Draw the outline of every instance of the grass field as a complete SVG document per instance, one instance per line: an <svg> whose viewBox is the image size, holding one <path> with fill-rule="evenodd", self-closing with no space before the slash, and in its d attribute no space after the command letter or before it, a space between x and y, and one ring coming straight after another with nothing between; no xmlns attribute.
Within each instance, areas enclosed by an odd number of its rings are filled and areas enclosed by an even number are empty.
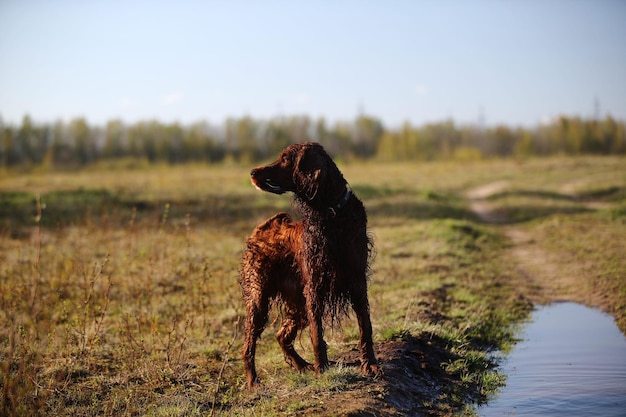
<svg viewBox="0 0 626 417"><path fill-rule="evenodd" d="M0 173L0 415L140 415L163 416L210 415L430 415L473 414L473 404L484 402L505 382L490 351L508 349L515 341L515 330L536 303L570 298L612 312L622 331L626 331L626 238L626 162L623 158L589 157L465 163L338 164L366 206L377 252L369 290L376 348L385 375L376 381L361 376L354 365L358 333L354 318L327 332L330 358L337 364L319 378L289 370L274 339L276 312L261 339L256 361L264 387L248 393L240 359L242 307L237 280L240 254L246 237L257 223L280 210L291 210L290 198L256 191L248 179L249 166L155 166L140 170L117 169L23 174ZM528 271L511 252L517 244L513 232L523 233L544 260ZM472 189L496 183L495 191L474 199L489 205L490 218L479 215L466 196ZM544 273L548 269L562 271L575 279L557 282ZM312 356L306 330L297 343L306 358Z"/></svg>

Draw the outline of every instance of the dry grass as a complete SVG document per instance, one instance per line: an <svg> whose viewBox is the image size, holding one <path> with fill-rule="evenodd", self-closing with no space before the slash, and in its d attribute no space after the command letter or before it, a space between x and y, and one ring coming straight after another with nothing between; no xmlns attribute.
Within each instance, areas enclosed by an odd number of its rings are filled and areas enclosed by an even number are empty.
<svg viewBox="0 0 626 417"><path fill-rule="evenodd" d="M0 189L0 407L2 415L211 415L336 414L374 410L383 415L415 412L441 416L460 411L472 402L483 402L502 382L485 353L496 347L502 348L515 341L512 325L524 318L530 307L511 260L501 257L507 241L495 227L481 225L462 196L468 188L493 181L508 181L509 192L492 198L500 210L545 237L546 248L582 235L595 255L585 258L585 266L592 274L599 292L619 290L614 306L624 309L624 285L609 277L624 276L625 266L617 243L624 234L624 161L616 158L530 160L523 164L501 160L471 164L353 164L341 168L367 207L378 250L370 290L376 345L387 371L384 381L364 380L351 365L350 353L359 339L353 320L329 333L330 357L343 363L318 379L288 370L273 339L274 323L270 325L259 345L258 368L266 387L253 393L245 392L238 334L243 311L236 279L244 239L257 223L277 211L290 209L289 199L255 191L249 183L246 167L224 166L153 167L142 171L90 171L25 175L1 174ZM414 396L402 406L394 403L400 394L392 387L402 382L398 368L407 365L394 351L415 351ZM574 260L586 251L582 241L560 248ZM598 211L585 208L590 200L608 203ZM306 331L300 342L305 356L311 356ZM574 195L581 198L561 198L553 194Z"/></svg>

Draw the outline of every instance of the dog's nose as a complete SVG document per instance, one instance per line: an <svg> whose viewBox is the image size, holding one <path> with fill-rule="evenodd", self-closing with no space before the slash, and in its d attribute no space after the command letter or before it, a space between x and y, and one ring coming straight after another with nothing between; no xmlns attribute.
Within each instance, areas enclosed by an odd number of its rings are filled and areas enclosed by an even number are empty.
<svg viewBox="0 0 626 417"><path fill-rule="evenodd" d="M250 176L255 176L256 172L256 169L252 169L250 172Z"/></svg>

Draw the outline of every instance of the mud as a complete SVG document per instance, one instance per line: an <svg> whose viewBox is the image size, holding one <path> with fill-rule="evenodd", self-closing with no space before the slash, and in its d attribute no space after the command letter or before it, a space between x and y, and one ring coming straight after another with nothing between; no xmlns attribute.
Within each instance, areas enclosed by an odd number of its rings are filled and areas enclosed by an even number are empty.
<svg viewBox="0 0 626 417"><path fill-rule="evenodd" d="M354 390L332 394L332 402L321 401L325 404L332 404L332 407L320 406L316 409L308 409L307 413L326 415L353 416L444 416L456 413L467 403L482 404L488 399L481 393L481 387L476 384L472 386L462 382L461 375L448 374L440 365L459 359L450 350L446 342L436 337L428 336L416 337L407 335L403 340L384 342L376 345L378 358L384 373L382 377L373 380L364 378ZM338 363L344 366L358 366L358 351L354 350L339 358Z"/></svg>

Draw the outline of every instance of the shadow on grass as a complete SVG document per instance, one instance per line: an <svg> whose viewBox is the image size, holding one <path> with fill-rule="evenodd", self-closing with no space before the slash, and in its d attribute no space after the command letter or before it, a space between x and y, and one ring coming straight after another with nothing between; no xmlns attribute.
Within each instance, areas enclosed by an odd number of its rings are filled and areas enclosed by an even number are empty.
<svg viewBox="0 0 626 417"><path fill-rule="evenodd" d="M41 195L40 199L43 210L41 224L45 227L59 227L88 224L106 227L127 227L130 221L142 221L148 224L158 224L165 219L174 222L190 217L194 223L233 226L238 223L254 223L290 207L292 199L286 196L276 196L272 199L225 193L208 195L195 199L182 199L176 200L136 198L128 195L120 195L104 189L79 189L66 191L57 191ZM364 201L370 217L422 219L450 218L461 219L471 218L471 213L463 207L462 201L450 196L443 196L430 191L418 193L402 190L359 186L354 190ZM31 193L17 192L0 192L0 230L19 235L19 229L36 225L37 207L37 197Z"/></svg>
<svg viewBox="0 0 626 417"><path fill-rule="evenodd" d="M78 189L69 191L57 191L41 195L40 200L42 211L41 224L45 227L61 227L87 224L105 227L127 227L130 222L157 225L164 221L175 222L191 217L194 223L214 224L216 225L235 224L243 220L268 217L277 211L277 206L243 196L225 194L221 195L211 195L203 198L178 200L152 199L136 199L131 196L119 195L103 189ZM23 229L37 225L38 201L33 193L14 192L0 192L0 231L18 237L23 234Z"/></svg>
<svg viewBox="0 0 626 417"><path fill-rule="evenodd" d="M487 198L488 200L493 201L499 200L504 198L515 197L536 198L548 200L574 201L574 197L570 195L550 191L536 190L518 190L516 191L507 191L496 193L492 195Z"/></svg>
<svg viewBox="0 0 626 417"><path fill-rule="evenodd" d="M578 200L587 201L593 200L608 201L618 202L626 199L626 187L611 186L609 187L586 191L578 194L574 198Z"/></svg>
<svg viewBox="0 0 626 417"><path fill-rule="evenodd" d="M487 199L493 201L509 197L519 197L536 198L545 200L564 201L569 201L573 202L595 200L609 200L618 201L626 198L626 187L610 186L604 188L592 189L573 194L569 194L550 191L538 190L526 190L504 191L490 195Z"/></svg>
<svg viewBox="0 0 626 417"><path fill-rule="evenodd" d="M603 189L592 190L577 194L569 194L539 190L521 190L500 192L479 200L486 203L491 218L498 219L490 222L501 224L512 224L521 223L556 215L574 215L593 212L598 210L591 203L616 203L623 202L626 198L626 187L608 187ZM476 213L469 217L476 221L480 221L480 216Z"/></svg>
<svg viewBox="0 0 626 417"><path fill-rule="evenodd" d="M374 202L367 206L367 212L371 219L377 217L386 218L394 218L420 220L441 219L452 219L465 220L474 218L473 213L457 202L433 202L416 199L413 201L405 201L396 203L390 202Z"/></svg>
<svg viewBox="0 0 626 417"><path fill-rule="evenodd" d="M507 207L502 210L503 216L506 220L501 222L503 224L509 224L522 223L555 215L574 215L594 211L581 206L569 207L552 207L537 205L517 205L515 206Z"/></svg>
<svg viewBox="0 0 626 417"><path fill-rule="evenodd" d="M165 220L175 222L191 218L194 223L224 226L234 226L240 224L242 229L248 229L255 223L289 206L291 197L277 196L272 199L225 193L207 195L199 198L174 200L137 198L130 195L118 194L105 189L81 189L56 191L41 195L43 213L41 224L45 227L59 227L89 224L110 227L127 227L131 220L156 225ZM478 221L477 215L467 207L465 200L454 194L437 193L431 190L413 190L359 185L354 187L355 193L363 200L370 218L426 220L435 219L454 219ZM557 214L576 214L590 211L584 206L576 203L582 201L623 199L626 190L618 186L574 196L552 192L527 190L498 193L485 200L510 223L517 223ZM0 192L0 232L21 236L24 229L36 225L37 207L36 196L30 193L18 192ZM511 204L506 201L515 198L540 200L534 203Z"/></svg>

